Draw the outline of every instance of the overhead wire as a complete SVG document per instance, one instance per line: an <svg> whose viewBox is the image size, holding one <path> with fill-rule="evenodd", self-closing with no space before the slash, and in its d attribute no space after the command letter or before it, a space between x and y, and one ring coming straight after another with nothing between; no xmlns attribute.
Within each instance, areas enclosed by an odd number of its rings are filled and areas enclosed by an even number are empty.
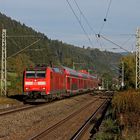
<svg viewBox="0 0 140 140"><path fill-rule="evenodd" d="M130 43L130 40L135 39L131 37L133 37L133 35L131 35L125 42L124 41L122 45L126 45L129 41ZM135 52L134 51L133 45L131 44L132 45L131 48L131 53Z"/></svg>
<svg viewBox="0 0 140 140"><path fill-rule="evenodd" d="M25 37L32 38L41 38L39 39L36 41L35 41L31 44L27 46L19 51L15 53L10 56L7 57L7 59L8 59L17 55L26 49L37 43L43 38L45 37L31 35L7 35L6 37L10 39L14 45L15 45L20 48L19 45L11 38L27 38Z"/></svg>
<svg viewBox="0 0 140 140"><path fill-rule="evenodd" d="M98 38L97 39L96 33L92 26L90 24L88 20L82 11L76 0L74 0L75 3L80 13L88 26L90 30L94 33L97 44L99 44L99 45L103 51L102 45Z"/></svg>
<svg viewBox="0 0 140 140"><path fill-rule="evenodd" d="M86 22L89 27L94 33L97 39L96 42L97 40L97 42L100 46L102 49L102 45L100 41L99 42L99 38L101 38L109 42L123 50L124 50L129 53L132 53L120 45L116 43L110 39L107 38L99 33L100 34L96 34L94 30L90 24L88 20L82 11L76 0L74 0L75 3L79 11L83 18ZM88 35L83 26L80 19L79 19L74 10L72 7L72 5L68 2L70 1L66 0L72 11L79 23L84 32ZM104 20L105 21L106 21L108 16L112 1L113 0L110 0L109 3L106 14ZM102 28L103 30L103 27ZM100 31L101 33L101 30Z"/></svg>
<svg viewBox="0 0 140 140"><path fill-rule="evenodd" d="M90 30L94 33L96 39L97 45L98 43L102 51L103 49L103 47L101 42L97 36L96 32L95 31L90 24L88 20L82 11L76 0L74 0L75 3L79 11L83 18L86 22ZM105 54L103 50L103 53L106 57L106 52Z"/></svg>
<svg viewBox="0 0 140 140"><path fill-rule="evenodd" d="M28 35L7 35L8 38L43 38L40 36Z"/></svg>
<svg viewBox="0 0 140 140"><path fill-rule="evenodd" d="M106 14L103 22L99 31L99 33L100 35L104 27L107 20L107 19L109 12L111 6L112 0L110 0L108 6Z"/></svg>
<svg viewBox="0 0 140 140"><path fill-rule="evenodd" d="M100 37L109 42L113 44L121 49L127 51L125 52L132 53L120 45L109 39L102 35L100 35Z"/></svg>
<svg viewBox="0 0 140 140"><path fill-rule="evenodd" d="M106 15L104 20L107 19L109 11L111 6L112 0L110 0L109 3L107 10Z"/></svg>
<svg viewBox="0 0 140 140"><path fill-rule="evenodd" d="M122 47L123 46L129 42L132 38L134 35L135 34L126 34L130 36L120 45L119 46L121 46L122 48L121 49L123 48L124 51L124 47ZM115 45L116 46L117 43L117 46L118 47L118 46L117 42L116 44L115 42L110 39L107 40L106 41L110 40L109 42L112 44L112 42L114 42L113 45ZM107 39L107 36L106 38L105 35L99 35L98 34L99 38L104 36L105 38ZM116 49L118 49L116 48L111 48L115 50ZM103 39L104 39L104 38L103 37ZM119 47L119 48L120 48L120 47Z"/></svg>
<svg viewBox="0 0 140 140"><path fill-rule="evenodd" d="M103 46L101 40L98 40L100 39L96 37L96 41L98 45L99 44L100 49L103 53L104 48L103 50ZM95 36L96 36L96 35L95 34ZM105 55L106 57L106 54Z"/></svg>
<svg viewBox="0 0 140 140"><path fill-rule="evenodd" d="M72 6L68 0L65 1L69 4L68 5L76 18L78 22L84 33L92 47L94 47L94 46L89 36L81 22L81 21L75 12Z"/></svg>
<svg viewBox="0 0 140 140"><path fill-rule="evenodd" d="M93 34L96 34L95 30L93 28L90 24L88 20L82 11L78 4L76 0L74 0L75 3L80 13L86 22L90 29L91 30L95 33Z"/></svg>
<svg viewBox="0 0 140 140"><path fill-rule="evenodd" d="M130 36L126 41L121 44L124 45L129 42L132 38L134 36Z"/></svg>
<svg viewBox="0 0 140 140"><path fill-rule="evenodd" d="M39 39L33 42L33 43L29 45L17 52L12 55L7 57L7 59L8 59L17 55L28 48L37 43L42 39Z"/></svg>
<svg viewBox="0 0 140 140"><path fill-rule="evenodd" d="M100 39L100 37L109 42L113 44L121 49L127 51L125 52L132 53L120 45L116 43L110 39L106 38L105 36L101 35L101 33L104 27L105 23L107 20L107 19L109 12L111 6L112 0L110 0L108 6L107 11L105 16L104 21L98 34L97 33L97 37L99 37ZM129 40L128 38L127 42ZM124 42L123 46L125 44Z"/></svg>
<svg viewBox="0 0 140 140"><path fill-rule="evenodd" d="M92 26L90 24L84 13L82 11L79 5L76 0L74 0L74 2L78 9L80 13L81 16L82 14L82 16L89 28L93 33L95 36L95 37L97 44L99 44L102 50L102 45L101 44L96 36L96 33Z"/></svg>

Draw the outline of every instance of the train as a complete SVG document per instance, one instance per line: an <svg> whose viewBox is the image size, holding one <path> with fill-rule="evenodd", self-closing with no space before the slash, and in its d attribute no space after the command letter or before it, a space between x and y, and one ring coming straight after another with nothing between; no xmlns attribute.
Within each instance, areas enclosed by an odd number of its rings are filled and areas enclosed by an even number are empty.
<svg viewBox="0 0 140 140"><path fill-rule="evenodd" d="M61 97L79 94L85 92L94 90L98 89L99 81L98 77L90 74L84 71L77 71L73 69L63 66L56 67L52 67L48 66L44 67L38 66L40 67L29 68L25 69L23 75L23 91L24 95L26 95L30 98L36 99L41 98L47 99L50 98L57 97Z"/></svg>

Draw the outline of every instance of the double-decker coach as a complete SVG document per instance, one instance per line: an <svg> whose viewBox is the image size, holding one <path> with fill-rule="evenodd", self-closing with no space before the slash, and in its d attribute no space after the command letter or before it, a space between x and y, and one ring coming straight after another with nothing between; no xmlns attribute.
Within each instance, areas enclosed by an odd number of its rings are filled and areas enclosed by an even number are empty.
<svg viewBox="0 0 140 140"><path fill-rule="evenodd" d="M95 89L96 87L97 89L98 84L97 84L98 82L97 77L89 75L87 72L87 74L80 72L78 72L72 69L65 67L63 67L65 75L66 81L66 89L67 93L77 93L86 91Z"/></svg>
<svg viewBox="0 0 140 140"><path fill-rule="evenodd" d="M75 93L79 92L80 88L79 89L80 82L79 84L80 77L80 73L78 73L78 72L74 70L63 66L62 68L63 68L65 76L66 82L65 86L67 94L68 93Z"/></svg>

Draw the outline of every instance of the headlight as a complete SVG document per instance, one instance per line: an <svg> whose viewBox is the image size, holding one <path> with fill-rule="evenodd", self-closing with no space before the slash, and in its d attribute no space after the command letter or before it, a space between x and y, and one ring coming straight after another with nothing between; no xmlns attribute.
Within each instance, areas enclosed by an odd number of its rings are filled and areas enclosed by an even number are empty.
<svg viewBox="0 0 140 140"><path fill-rule="evenodd" d="M46 82L45 81L42 81L38 82L38 85L46 85Z"/></svg>
<svg viewBox="0 0 140 140"><path fill-rule="evenodd" d="M33 85L33 82L29 82L31 81L27 82L26 80L25 85Z"/></svg>

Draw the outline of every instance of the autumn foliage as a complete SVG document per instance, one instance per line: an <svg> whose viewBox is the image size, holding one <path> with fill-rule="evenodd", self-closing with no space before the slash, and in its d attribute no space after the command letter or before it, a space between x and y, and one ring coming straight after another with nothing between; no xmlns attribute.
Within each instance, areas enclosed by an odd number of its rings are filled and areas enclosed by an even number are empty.
<svg viewBox="0 0 140 140"><path fill-rule="evenodd" d="M119 122L122 133L122 137L129 140L130 139L134 140L136 139L140 139L140 131L139 133L140 127L140 92L136 92L136 91L129 90L129 91L122 92L115 95L112 101L112 104L114 112L118 121Z"/></svg>

